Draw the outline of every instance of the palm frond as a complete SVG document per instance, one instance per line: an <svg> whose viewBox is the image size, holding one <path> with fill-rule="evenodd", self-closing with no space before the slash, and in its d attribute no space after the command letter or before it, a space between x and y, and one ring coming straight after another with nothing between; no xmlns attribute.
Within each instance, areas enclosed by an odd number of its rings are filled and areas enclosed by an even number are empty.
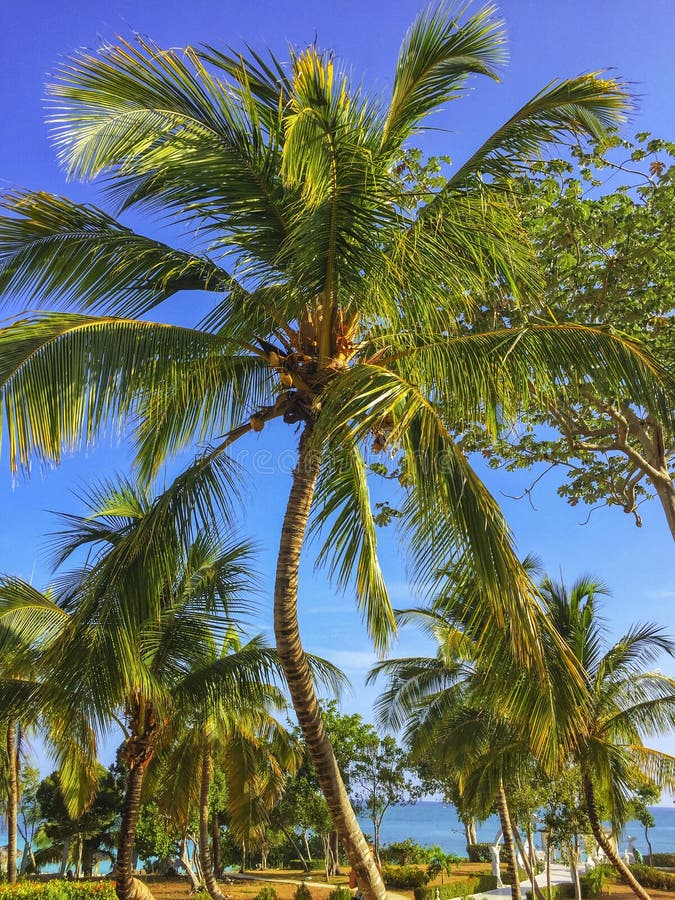
<svg viewBox="0 0 675 900"><path fill-rule="evenodd" d="M603 73L593 72L575 78L552 82L540 91L491 136L450 178L442 193L465 187L468 181L481 175L507 178L536 159L547 145L559 142L566 137L575 139L591 137L601 141L605 138L608 130L622 123L631 107L631 102L624 85L615 80L601 77Z"/></svg>
<svg viewBox="0 0 675 900"><path fill-rule="evenodd" d="M175 249L163 243L135 233L101 210L90 205L75 204L65 198L41 192L15 191L4 196L0 206L11 214L0 217L0 290L7 297L28 296L32 306L60 305L73 309L93 309L123 317L143 315L179 290L246 293L230 275L206 257Z"/></svg>
<svg viewBox="0 0 675 900"><path fill-rule="evenodd" d="M497 67L505 61L505 35L502 21L494 18L496 6L489 3L463 20L468 4L463 7L444 3L428 8L421 13L409 30L401 48L397 65L392 96L383 133L384 147L397 147L410 135L416 124L441 104L458 96L470 75L479 74L497 78Z"/></svg>
<svg viewBox="0 0 675 900"><path fill-rule="evenodd" d="M317 531L324 528L326 532L323 544L317 556L317 565L327 567L337 586L343 590L353 582L358 605L377 648L382 649L395 631L395 622L384 579L379 565L375 527L367 483L367 470L358 445L348 444L341 446L333 441L324 453L322 468L314 501L312 529Z"/></svg>

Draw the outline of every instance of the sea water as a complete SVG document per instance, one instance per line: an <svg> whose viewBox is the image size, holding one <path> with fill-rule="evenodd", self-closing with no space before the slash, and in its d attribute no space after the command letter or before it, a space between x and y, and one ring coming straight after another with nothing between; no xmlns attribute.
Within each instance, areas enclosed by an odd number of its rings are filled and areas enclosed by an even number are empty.
<svg viewBox="0 0 675 900"><path fill-rule="evenodd" d="M466 856L466 846L463 826L459 820L453 806L433 801L423 801L412 805L390 807L385 815L381 830L381 843L386 844L411 838L424 846L439 845L445 852ZM654 852L675 852L675 806L650 808L656 823L649 831L649 838ZM636 837L634 846L644 854L648 852L643 826L638 822L629 822L622 832L619 841L620 853L625 850L627 836ZM497 816L493 816L476 827L479 842L493 842L501 828ZM372 824L364 817L358 818L365 833L372 835ZM537 847L541 846L541 835L536 838Z"/></svg>

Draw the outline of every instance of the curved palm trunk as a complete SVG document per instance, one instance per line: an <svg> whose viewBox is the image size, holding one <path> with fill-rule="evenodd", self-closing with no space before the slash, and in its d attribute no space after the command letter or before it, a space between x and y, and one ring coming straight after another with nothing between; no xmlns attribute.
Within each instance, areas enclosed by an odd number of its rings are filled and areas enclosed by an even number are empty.
<svg viewBox="0 0 675 900"><path fill-rule="evenodd" d="M512 900L522 900L519 878L519 873L512 828L506 795L503 784L500 783L497 801L498 810L504 843L507 856L507 865L511 878L511 894Z"/></svg>
<svg viewBox="0 0 675 900"><path fill-rule="evenodd" d="M211 853L209 845L209 829L208 798L212 774L212 762L210 749L204 748L202 762L199 817L200 835L200 856L205 884L209 894L214 900L226 900L219 887L214 874Z"/></svg>
<svg viewBox="0 0 675 900"><path fill-rule="evenodd" d="M298 460L283 523L277 564L274 597L274 623L277 649L285 674L296 715L317 773L319 784L327 802L333 821L355 873L360 888L368 900L384 900L386 893L384 885L349 801L324 724L300 638L297 613L298 577L299 562L319 468L319 460L309 449L311 426L307 424L300 440Z"/></svg>
<svg viewBox="0 0 675 900"><path fill-rule="evenodd" d="M615 850L602 829L597 809L594 790L590 777L585 771L582 777L584 793L589 820L595 839L619 874L641 900L650 900L650 896L644 888L639 883L633 874Z"/></svg>
<svg viewBox="0 0 675 900"><path fill-rule="evenodd" d="M122 812L120 840L115 871L115 886L118 900L153 900L153 895L144 884L133 877L133 850L140 806L140 797L145 770L149 759L141 761L131 761L127 785Z"/></svg>
<svg viewBox="0 0 675 900"><path fill-rule="evenodd" d="M7 775L7 816L8 839L7 877L10 884L17 883L17 830L18 796L19 788L17 758L16 723L11 719L7 725L6 741L7 761L8 768Z"/></svg>

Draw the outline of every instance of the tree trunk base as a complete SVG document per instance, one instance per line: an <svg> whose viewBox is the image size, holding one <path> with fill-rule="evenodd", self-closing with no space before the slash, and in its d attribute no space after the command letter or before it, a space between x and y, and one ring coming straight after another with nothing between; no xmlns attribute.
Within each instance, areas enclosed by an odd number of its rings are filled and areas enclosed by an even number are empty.
<svg viewBox="0 0 675 900"><path fill-rule="evenodd" d="M132 878L131 889L126 895L126 900L155 900L154 896L148 887L142 882L135 878Z"/></svg>

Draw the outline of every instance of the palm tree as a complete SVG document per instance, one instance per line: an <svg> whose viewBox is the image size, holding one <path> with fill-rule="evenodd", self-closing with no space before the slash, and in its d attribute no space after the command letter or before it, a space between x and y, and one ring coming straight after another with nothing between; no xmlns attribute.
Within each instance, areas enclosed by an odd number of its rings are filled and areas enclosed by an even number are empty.
<svg viewBox="0 0 675 900"><path fill-rule="evenodd" d="M512 900L522 900L514 834L505 785L518 774L530 756L526 729L506 713L505 692L499 686L513 677L517 669L499 664L491 669L494 660L481 660L480 648L475 640L476 620L471 615L466 584L452 599L440 598L428 607L403 610L397 615L400 623L415 623L438 643L436 656L392 659L377 664L368 677L373 680L383 673L388 679L388 686L377 700L379 719L386 727L399 728L405 725L405 733L413 758L434 759L455 777L466 809L479 818L486 818L496 804L506 854Z"/></svg>
<svg viewBox="0 0 675 900"><path fill-rule="evenodd" d="M0 576L0 639L1 657L0 678L5 684L5 702L0 705L0 718L5 738L2 750L2 780L6 801L4 805L7 822L8 847L7 852L7 877L10 884L17 882L17 863L18 814L20 802L21 759L24 740L27 734L38 726L58 742L60 711L35 710L16 701L22 697L25 684L33 682L38 676L40 656L55 638L55 626L60 622L49 614L39 616L39 627L26 630L17 627L16 610L17 596L20 595L19 603L40 603L42 596L30 586L12 577Z"/></svg>
<svg viewBox="0 0 675 900"><path fill-rule="evenodd" d="M61 561L88 544L87 561L61 579L57 598L43 598L42 606L62 615L58 644L48 649L41 661L42 680L27 691L33 706L59 709L66 729L82 727L82 734L75 733L79 763L95 760L96 734L117 721L125 736L119 755L128 768L116 869L116 889L120 900L152 896L146 887L132 877L133 847L144 775L149 763L171 733L170 724L185 717L194 708L249 706L266 701L265 685L277 669L276 655L257 637L235 652L220 657L215 651L215 641L230 629L233 615L241 615L241 600L252 579L247 567L248 546L232 539L226 543L213 528L208 532L194 523L185 533L183 517L165 514L162 495L156 498L124 481L89 490L89 515L65 517L68 525L57 537L57 553ZM80 777L79 769L70 767L61 777L67 781ZM24 609L24 620L33 623L29 609ZM168 520L175 529L173 539L168 535Z"/></svg>
<svg viewBox="0 0 675 900"><path fill-rule="evenodd" d="M298 749L292 738L274 717L273 711L286 709L286 698L273 684L261 685L261 696L255 704L207 703L193 709L186 721L174 722L176 733L167 748L158 756L155 771L151 773L152 795L178 819L187 823L196 806L199 811L199 840L201 869L206 887L213 900L224 900L217 882L209 842L209 796L215 763L224 771L227 785L227 810L231 831L244 841L253 821L265 821L270 810L279 797L288 774L294 774L298 763ZM213 659L242 652L241 640L233 629L227 634L219 654L215 653Z"/></svg>
<svg viewBox="0 0 675 900"><path fill-rule="evenodd" d="M648 777L665 788L675 783L675 757L644 746L643 736L671 731L675 722L675 680L657 671L647 671L646 667L663 653L675 655L675 644L662 627L649 623L635 625L614 644L607 647L603 637L603 626L596 609L597 598L607 590L599 583L587 577L577 580L569 590L563 583L546 579L541 588L556 629L580 663L586 675L585 696L581 716L575 717L571 732L574 758L581 770L582 790L593 834L606 856L639 898L647 900L649 896L620 857L601 826L599 804L607 811L613 829L616 833L631 815L630 799Z"/></svg>
<svg viewBox="0 0 675 900"><path fill-rule="evenodd" d="M195 464L192 474L203 478L237 439L278 419L301 428L297 461L280 539L274 595L276 643L294 707L338 831L368 900L384 897L384 889L347 797L322 720L297 624L298 564L311 513L316 527L327 526L320 558L341 588L351 583L377 649L384 649L395 627L380 564L367 483L366 446L404 456L407 493L400 522L422 580L454 554L466 554L481 580L496 626L519 621L511 633L520 658L541 656L533 587L520 566L501 513L452 438L452 429L477 420L496 431L500 418L514 415L521 397L595 376L611 391L648 404L671 421L664 375L636 344L602 330L550 325L465 336L456 322L471 322L487 285L502 277L517 298L538 286L533 259L507 179L548 144L565 135L598 137L620 120L629 103L621 85L593 74L552 83L521 108L460 167L438 192L410 195L397 173L405 148L428 114L459 94L470 75L496 76L504 57L504 29L490 4L471 13L442 5L419 15L402 44L388 104L356 87L331 55L312 46L292 54L288 65L252 51L237 56L211 47L165 51L147 41L106 45L96 54L84 52L63 65L51 91L59 156L70 176L91 180L103 174L120 209L162 209L184 224L197 250L181 250L136 233L103 210L39 192L13 192L5 198L9 214L0 221L0 290L30 295L31 302L64 304L70 311L27 315L0 333L0 392L12 466L27 468L34 457L50 461L106 429L133 422L140 471L152 476L169 453L220 434ZM184 290L205 290L214 304L200 328L170 326L145 320L168 297Z"/></svg>

